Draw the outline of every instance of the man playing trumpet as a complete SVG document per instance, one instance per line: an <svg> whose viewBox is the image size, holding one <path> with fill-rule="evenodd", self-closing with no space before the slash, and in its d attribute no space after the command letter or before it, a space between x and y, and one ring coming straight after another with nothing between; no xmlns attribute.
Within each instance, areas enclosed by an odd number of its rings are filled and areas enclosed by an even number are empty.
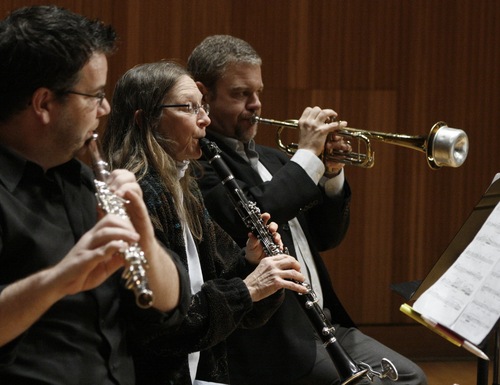
<svg viewBox="0 0 500 385"><path fill-rule="evenodd" d="M377 368L382 357L388 358L397 368L401 382L405 384L427 384L425 375L417 365L357 330L335 293L319 252L334 248L345 236L349 222L350 189L345 177L342 164L329 163L325 165L318 157L325 149L350 150L350 145L334 135L330 141L327 136L345 125L335 121L336 112L330 109L306 108L299 121L300 136L298 150L291 159L278 150L255 144L253 139L257 131L255 120L261 109L260 94L263 89L261 73L261 59L249 44L232 36L216 35L207 38L194 49L189 58L187 66L197 82L206 103L210 104L211 122L207 129L207 138L216 143L222 151L222 157L247 195L262 210L269 213L279 225L283 242L300 262L326 314L331 313L332 322L336 327L336 337L355 361L361 361ZM341 380L334 365L306 316L304 309L291 293L287 293L284 303L267 324L259 329L236 331L228 340L229 369L232 384L338 384ZM245 243L247 231L233 207L227 204L226 193L218 177L208 162L202 162L205 171L200 183L210 214L241 244Z"/></svg>

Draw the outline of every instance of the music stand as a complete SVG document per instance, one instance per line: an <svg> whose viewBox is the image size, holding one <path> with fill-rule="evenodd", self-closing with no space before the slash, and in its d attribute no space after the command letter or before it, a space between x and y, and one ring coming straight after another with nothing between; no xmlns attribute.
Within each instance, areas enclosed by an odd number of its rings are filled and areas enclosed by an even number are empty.
<svg viewBox="0 0 500 385"><path fill-rule="evenodd" d="M485 222L492 211L500 200L500 174L497 174L493 181L447 248L426 277L422 282L414 281L392 285L392 289L397 292L410 301L416 301L420 295L436 282L456 260L474 238ZM495 327L494 336L495 342L493 358L493 385L500 385L499 369L500 363L500 323ZM489 362L478 357L477 370L477 385L488 385Z"/></svg>
<svg viewBox="0 0 500 385"><path fill-rule="evenodd" d="M500 322L496 327L494 343L493 370L493 381L492 385L500 385Z"/></svg>
<svg viewBox="0 0 500 385"><path fill-rule="evenodd" d="M495 330L494 335L494 343L492 360L493 366L493 374L492 385L500 385L500 376L499 372L500 358L500 324L498 324ZM477 369L477 385L488 385L489 369L489 362L478 358Z"/></svg>

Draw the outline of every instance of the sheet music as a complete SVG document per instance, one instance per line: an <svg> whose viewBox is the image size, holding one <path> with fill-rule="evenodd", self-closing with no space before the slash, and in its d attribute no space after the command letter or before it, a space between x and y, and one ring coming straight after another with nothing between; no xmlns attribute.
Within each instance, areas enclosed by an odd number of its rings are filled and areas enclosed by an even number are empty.
<svg viewBox="0 0 500 385"><path fill-rule="evenodd" d="M487 336L500 317L500 204L497 204L473 240L449 269L426 291L418 299L412 307L421 314L452 330L473 344L480 344Z"/></svg>

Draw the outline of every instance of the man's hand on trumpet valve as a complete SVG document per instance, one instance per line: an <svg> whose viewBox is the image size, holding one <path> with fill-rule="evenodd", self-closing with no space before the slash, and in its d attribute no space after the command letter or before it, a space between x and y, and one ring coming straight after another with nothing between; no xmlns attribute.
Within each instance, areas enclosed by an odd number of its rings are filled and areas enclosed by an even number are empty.
<svg viewBox="0 0 500 385"><path fill-rule="evenodd" d="M322 156L325 166L325 177L333 177L339 174L345 165L344 163L336 162L331 160L327 160L326 155L330 155L335 152L336 153L348 153L352 151L352 147L350 141L346 140L343 136L337 135L333 131L333 133L328 134L324 146L324 151ZM347 121L338 121L340 128L347 127Z"/></svg>
<svg viewBox="0 0 500 385"><path fill-rule="evenodd" d="M336 118L337 114L333 109L322 109L316 106L315 108L307 107L302 114L298 122L298 127L300 131L300 136L298 146L299 149L306 149L314 152L319 157L323 152L327 136L340 128L339 122Z"/></svg>

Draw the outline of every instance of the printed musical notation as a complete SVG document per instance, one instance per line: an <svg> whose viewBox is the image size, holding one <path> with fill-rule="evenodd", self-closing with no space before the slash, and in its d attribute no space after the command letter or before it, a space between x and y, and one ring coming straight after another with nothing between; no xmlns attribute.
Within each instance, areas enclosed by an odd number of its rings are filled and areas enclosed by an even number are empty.
<svg viewBox="0 0 500 385"><path fill-rule="evenodd" d="M432 286L421 295L413 305L413 309L424 316L451 330L473 344L479 344L485 339L500 317L500 204L497 204L473 240L452 265Z"/></svg>

